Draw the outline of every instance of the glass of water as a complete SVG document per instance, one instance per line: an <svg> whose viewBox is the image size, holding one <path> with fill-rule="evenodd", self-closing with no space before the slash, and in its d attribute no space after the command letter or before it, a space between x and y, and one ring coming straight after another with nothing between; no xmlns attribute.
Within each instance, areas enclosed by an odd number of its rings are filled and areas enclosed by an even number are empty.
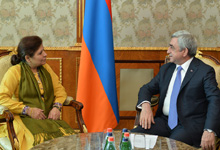
<svg viewBox="0 0 220 150"><path fill-rule="evenodd" d="M134 137L133 142L134 148L135 150L138 149L145 149L146 148L146 144L145 135L137 134L135 134Z"/></svg>

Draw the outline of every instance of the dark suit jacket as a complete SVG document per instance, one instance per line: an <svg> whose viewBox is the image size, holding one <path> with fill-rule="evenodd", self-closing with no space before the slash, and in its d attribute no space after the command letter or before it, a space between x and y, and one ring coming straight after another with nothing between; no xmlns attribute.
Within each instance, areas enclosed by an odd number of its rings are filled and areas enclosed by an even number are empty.
<svg viewBox="0 0 220 150"><path fill-rule="evenodd" d="M207 65L200 60L194 57L188 69L184 79L182 83L177 102L177 109L179 122L182 124L187 131L192 137L194 144L198 145L201 141L201 137L204 129L210 129L214 131L219 137L220 133L220 92L217 86L214 69L211 66ZM156 77L151 80L148 84L146 84L140 89L138 97L138 105L142 102L148 100L150 101L152 95L160 94L160 99L158 109L156 113L156 117L163 114L162 110L164 101L171 78L175 68L176 68L176 64L172 63L167 63L161 67L159 72Z"/></svg>

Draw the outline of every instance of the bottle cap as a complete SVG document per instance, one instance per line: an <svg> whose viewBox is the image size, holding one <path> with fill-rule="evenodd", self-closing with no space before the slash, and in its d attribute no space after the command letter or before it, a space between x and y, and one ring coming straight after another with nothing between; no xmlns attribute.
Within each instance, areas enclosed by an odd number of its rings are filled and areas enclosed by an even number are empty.
<svg viewBox="0 0 220 150"><path fill-rule="evenodd" d="M111 142L115 141L114 140L114 137L108 137L108 141Z"/></svg>
<svg viewBox="0 0 220 150"><path fill-rule="evenodd" d="M129 132L125 132L124 135L124 137L129 137Z"/></svg>
<svg viewBox="0 0 220 150"><path fill-rule="evenodd" d="M112 132L112 128L107 128L107 132Z"/></svg>
<svg viewBox="0 0 220 150"><path fill-rule="evenodd" d="M127 128L123 128L122 131L122 133L127 132L128 132L128 129Z"/></svg>
<svg viewBox="0 0 220 150"><path fill-rule="evenodd" d="M114 135L113 134L112 132L107 132L107 136L109 137Z"/></svg>

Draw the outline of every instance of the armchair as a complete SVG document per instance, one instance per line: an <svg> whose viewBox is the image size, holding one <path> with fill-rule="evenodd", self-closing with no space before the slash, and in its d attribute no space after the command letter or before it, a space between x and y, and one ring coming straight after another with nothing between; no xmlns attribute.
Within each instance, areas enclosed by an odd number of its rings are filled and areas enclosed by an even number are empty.
<svg viewBox="0 0 220 150"><path fill-rule="evenodd" d="M217 83L218 83L218 87L220 88L220 61L214 57L210 55L200 54L199 54L197 58L198 58L204 62L205 63L213 67L215 71ZM220 138L217 138L216 141L216 150L220 150Z"/></svg>
<svg viewBox="0 0 220 150"><path fill-rule="evenodd" d="M0 105L0 126L6 123L7 125L8 138L6 137L4 137L0 138L0 149L11 149L16 150L14 149L19 149L19 142L14 129L13 122L14 118L13 113L12 113L4 106ZM74 108L76 115L80 132L83 133L83 132L87 132L87 129L82 117L82 112L83 104L72 99L74 98L71 97L69 95L63 105L66 106L70 106ZM0 83L5 73L11 66L10 59L14 52L8 51L6 52L0 53L0 69L1 67L0 76Z"/></svg>
<svg viewBox="0 0 220 150"><path fill-rule="evenodd" d="M140 126L140 121L139 123L140 117L141 109L140 109L136 107L136 115L134 124L134 128L136 128L139 124ZM153 96L151 99L151 108L156 107L154 106L158 105L159 101L159 98L157 96Z"/></svg>
<svg viewBox="0 0 220 150"><path fill-rule="evenodd" d="M216 75L216 79L217 81L219 89L220 87L220 61L214 57L210 55L202 54L202 52L198 51L198 52L196 56L197 58L201 60L205 63L213 67L215 71ZM136 115L134 124L134 128L138 126L139 125L139 121L140 117L141 109L140 109L136 107ZM159 98L157 96L153 96L151 100L151 107L153 107L157 105L159 101ZM220 150L220 138L216 138L216 150ZM165 63L168 63L169 61L169 57L166 57L165 59Z"/></svg>

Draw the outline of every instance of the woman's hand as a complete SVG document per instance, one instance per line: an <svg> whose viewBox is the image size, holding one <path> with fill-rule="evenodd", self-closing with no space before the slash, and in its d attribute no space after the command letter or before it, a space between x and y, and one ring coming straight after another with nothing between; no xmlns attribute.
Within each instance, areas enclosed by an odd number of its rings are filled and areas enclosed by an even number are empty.
<svg viewBox="0 0 220 150"><path fill-rule="evenodd" d="M53 107L49 114L48 119L56 120L60 120L60 112L58 108L54 107Z"/></svg>
<svg viewBox="0 0 220 150"><path fill-rule="evenodd" d="M36 108L31 108L29 107L27 111L27 116L28 114L31 118L43 120L46 119L46 115L45 117L44 112L42 109Z"/></svg>

